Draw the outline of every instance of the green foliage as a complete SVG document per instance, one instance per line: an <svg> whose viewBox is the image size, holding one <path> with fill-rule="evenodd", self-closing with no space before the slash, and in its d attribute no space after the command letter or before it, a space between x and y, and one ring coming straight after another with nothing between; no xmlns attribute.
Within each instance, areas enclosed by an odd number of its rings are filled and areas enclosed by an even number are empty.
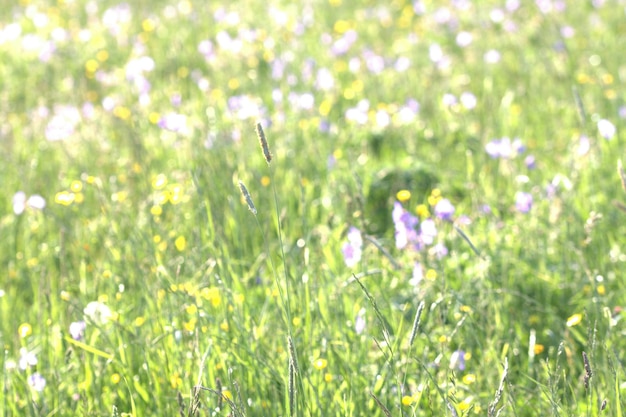
<svg viewBox="0 0 626 417"><path fill-rule="evenodd" d="M559 2L523 2L512 11L495 2L463 2L355 1L269 2L132 1L127 3L74 1L22 1L0 11L0 191L0 340L2 344L0 417L23 415L424 416L621 416L623 380L623 240L626 196L615 168L623 154L623 11L615 0L559 7ZM443 254L428 245L420 251L396 247L392 209L397 200L421 221L434 217ZM486 151L487 143L500 137L520 138L526 149L517 156L493 158ZM351 267L342 253L351 226L361 230L361 257ZM274 160L268 165L255 136L255 122L262 121ZM438 220L433 211L443 197L456 208L452 221ZM534 196L530 212L515 208L519 191ZM618 129L612 139L604 139L597 126L604 118ZM357 34L345 52L331 52L351 30ZM258 212L253 215L238 188L243 181ZM458 42L459 31L473 35L469 46ZM498 63L484 60L491 49L501 54ZM535 156L535 167L523 163L526 155ZM462 100L472 93L476 107Z"/></svg>

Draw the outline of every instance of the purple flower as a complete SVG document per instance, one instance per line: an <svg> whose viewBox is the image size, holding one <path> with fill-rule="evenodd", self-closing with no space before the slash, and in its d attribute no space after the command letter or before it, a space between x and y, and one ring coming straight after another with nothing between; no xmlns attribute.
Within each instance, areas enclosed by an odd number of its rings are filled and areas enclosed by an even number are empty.
<svg viewBox="0 0 626 417"><path fill-rule="evenodd" d="M485 147L486 152L493 158L511 159L525 151L525 147L522 142L518 137L512 141L509 137L504 137L500 139L494 139L488 143Z"/></svg>
<svg viewBox="0 0 626 417"><path fill-rule="evenodd" d="M410 243L417 243L418 239L418 235L415 229L419 222L419 219L405 210L399 202L395 202L392 214L392 218L395 226L395 233L396 247L399 249L403 249Z"/></svg>
<svg viewBox="0 0 626 417"><path fill-rule="evenodd" d="M359 263L361 259L362 251L362 245L363 243L360 231L354 227L350 227L348 231L347 238L348 241L342 246L342 252L346 266L353 267Z"/></svg>
<svg viewBox="0 0 626 417"><path fill-rule="evenodd" d="M356 318L355 319L355 332L358 334L362 334L365 329L366 325L365 313L366 311L365 309L361 309L357 314Z"/></svg>
<svg viewBox="0 0 626 417"><path fill-rule="evenodd" d="M38 392L42 392L44 389L46 385L46 381L44 377L40 374L36 372L34 373L28 377L28 383L34 390Z"/></svg>
<svg viewBox="0 0 626 417"><path fill-rule="evenodd" d="M161 117L158 123L158 126L166 130L174 132L178 132L186 130L187 118L185 115L174 113L170 113Z"/></svg>
<svg viewBox="0 0 626 417"><path fill-rule="evenodd" d="M451 221L453 216L455 212L455 208L452 204L448 199L441 199L435 206L434 210L435 214L439 219L447 221Z"/></svg>
<svg viewBox="0 0 626 417"><path fill-rule="evenodd" d="M465 370L466 366L465 361L465 357L466 353L462 350L457 350L452 353L452 354L450 358L450 366L449 364L450 369L455 369L455 368L461 371Z"/></svg>
<svg viewBox="0 0 626 417"><path fill-rule="evenodd" d="M532 170L536 168L536 161L534 156L533 155L529 155L525 158L524 162L527 168Z"/></svg>
<svg viewBox="0 0 626 417"><path fill-rule="evenodd" d="M83 339L84 338L84 334L86 327L86 325L85 321L79 321L77 322L72 322L69 327L69 332L71 336L73 339L78 341Z"/></svg>
<svg viewBox="0 0 626 417"><path fill-rule="evenodd" d="M533 202L533 198L530 193L522 192L517 192L515 196L515 205L517 210L522 213L528 213L532 207Z"/></svg>

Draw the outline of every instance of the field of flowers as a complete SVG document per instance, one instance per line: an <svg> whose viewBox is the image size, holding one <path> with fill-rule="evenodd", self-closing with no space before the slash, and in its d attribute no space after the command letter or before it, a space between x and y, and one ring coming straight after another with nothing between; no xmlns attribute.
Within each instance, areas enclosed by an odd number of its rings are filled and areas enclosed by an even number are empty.
<svg viewBox="0 0 626 417"><path fill-rule="evenodd" d="M626 124L626 3L622 0L485 0L326 0L219 2L192 0L21 0L0 10L0 337L0 416L489 416L621 416L626 386L625 295L626 177L620 161L626 157L623 129Z"/></svg>

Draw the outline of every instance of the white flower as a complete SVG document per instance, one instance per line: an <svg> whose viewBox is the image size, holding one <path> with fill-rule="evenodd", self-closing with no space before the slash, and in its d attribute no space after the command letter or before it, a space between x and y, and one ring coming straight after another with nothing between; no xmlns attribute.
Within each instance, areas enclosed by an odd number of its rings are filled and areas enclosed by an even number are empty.
<svg viewBox="0 0 626 417"><path fill-rule="evenodd" d="M103 303L97 301L93 301L86 306L83 311L86 317L94 323L100 325L106 324L113 316L111 309Z"/></svg>

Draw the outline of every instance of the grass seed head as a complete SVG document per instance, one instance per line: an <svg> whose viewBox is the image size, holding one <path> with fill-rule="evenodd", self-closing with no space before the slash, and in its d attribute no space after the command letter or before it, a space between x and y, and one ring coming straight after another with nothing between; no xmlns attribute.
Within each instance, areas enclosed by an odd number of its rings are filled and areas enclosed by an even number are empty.
<svg viewBox="0 0 626 417"><path fill-rule="evenodd" d="M259 140L260 145L263 152L264 157L268 165L270 164L272 159L272 155L270 152L267 140L262 126L260 122L256 122L256 130L257 136Z"/></svg>

